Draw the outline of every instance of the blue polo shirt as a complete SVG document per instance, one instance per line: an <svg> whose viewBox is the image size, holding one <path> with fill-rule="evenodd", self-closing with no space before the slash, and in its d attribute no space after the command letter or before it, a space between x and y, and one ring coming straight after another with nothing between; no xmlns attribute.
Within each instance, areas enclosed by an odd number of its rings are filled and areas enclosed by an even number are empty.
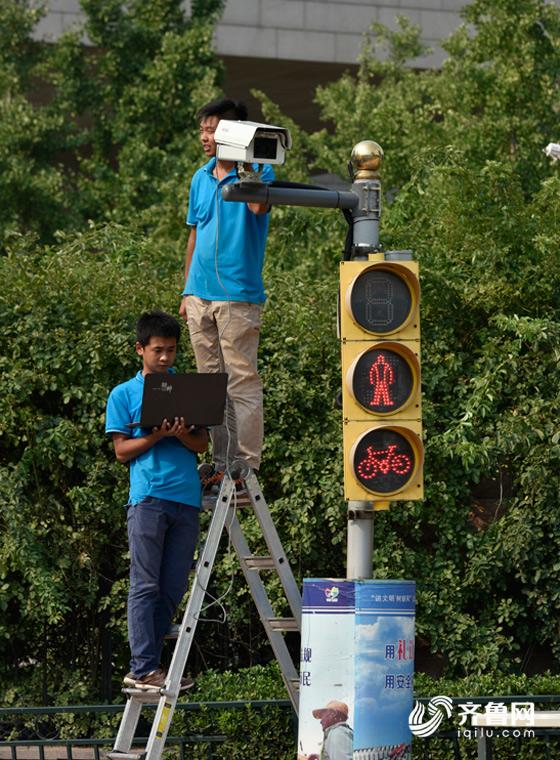
<svg viewBox="0 0 560 760"><path fill-rule="evenodd" d="M213 158L194 174L190 188L187 224L196 227L196 244L183 295L194 295L207 300L225 300L261 303L266 299L262 277L262 271L269 220L269 214L254 214L248 208L246 203L224 201L221 194L222 187L238 180L235 168L219 182L213 174L217 159ZM275 178L271 165L264 165L262 180L268 183Z"/></svg>
<svg viewBox="0 0 560 760"><path fill-rule="evenodd" d="M144 453L130 461L130 484L129 503L134 504L149 496L177 502L199 508L201 488L197 468L196 454L188 449L176 437L164 437ZM118 432L134 438L142 437L151 431L140 428L129 429L126 424L140 421L144 382L144 378L140 370L135 377L115 387L109 395L106 412L106 433Z"/></svg>

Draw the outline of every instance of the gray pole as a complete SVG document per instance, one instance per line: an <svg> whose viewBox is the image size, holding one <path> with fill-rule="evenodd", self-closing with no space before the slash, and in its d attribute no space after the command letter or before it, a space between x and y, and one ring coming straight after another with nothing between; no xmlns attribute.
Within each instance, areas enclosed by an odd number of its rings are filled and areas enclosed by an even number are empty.
<svg viewBox="0 0 560 760"><path fill-rule="evenodd" d="M379 241L379 225L381 209L381 187L377 172L384 153L378 144L371 141L363 141L354 147L350 164L354 173L352 191L358 198L358 204L352 209L353 225L353 241L352 260L367 260L369 253L378 251ZM347 550L347 579L372 579L373 569L374 510L373 502L349 500L348 507Z"/></svg>

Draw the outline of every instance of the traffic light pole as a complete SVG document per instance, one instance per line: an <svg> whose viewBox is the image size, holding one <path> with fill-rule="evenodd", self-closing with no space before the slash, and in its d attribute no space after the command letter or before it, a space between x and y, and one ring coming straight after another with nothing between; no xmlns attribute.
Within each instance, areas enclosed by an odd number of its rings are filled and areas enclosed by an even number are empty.
<svg viewBox="0 0 560 760"><path fill-rule="evenodd" d="M365 170L366 175L362 180L359 169L351 190L359 199L359 203L352 212L353 223L352 227L353 243L351 256L352 260L367 260L369 254L378 250L379 242L379 225L381 206L381 189L379 180L370 176L370 172ZM373 577L373 560L374 514L373 503L369 501L349 500L348 505L347 550L347 579L367 579Z"/></svg>
<svg viewBox="0 0 560 760"><path fill-rule="evenodd" d="M282 187L247 181L226 185L222 190L223 200L251 203L345 209L350 210L352 218L352 242L351 259L356 260L367 260L369 254L378 251L381 190L377 172L382 160L383 152L379 145L371 141L363 141L354 147L350 164L354 180L351 191L339 191L302 186ZM347 579L366 579L372 577L374 504L369 501L348 501L347 559Z"/></svg>

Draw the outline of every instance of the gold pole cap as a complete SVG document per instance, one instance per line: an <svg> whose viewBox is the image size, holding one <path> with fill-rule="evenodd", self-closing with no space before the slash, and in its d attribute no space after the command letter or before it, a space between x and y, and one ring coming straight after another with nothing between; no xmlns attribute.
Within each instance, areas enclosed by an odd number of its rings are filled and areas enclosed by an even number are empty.
<svg viewBox="0 0 560 760"><path fill-rule="evenodd" d="M350 172L354 180L369 179L377 179L379 169L383 159L383 150L379 144L371 140L363 140L356 144L352 150L349 166Z"/></svg>

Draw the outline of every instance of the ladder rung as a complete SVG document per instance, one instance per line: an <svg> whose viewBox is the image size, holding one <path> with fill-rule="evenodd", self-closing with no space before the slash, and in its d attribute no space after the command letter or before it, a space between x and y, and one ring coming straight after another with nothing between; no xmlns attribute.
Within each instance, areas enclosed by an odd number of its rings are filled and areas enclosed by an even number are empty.
<svg viewBox="0 0 560 760"><path fill-rule="evenodd" d="M105 757L110 758L110 760L143 760L146 756L146 751L138 753L130 752L126 753L114 750L112 750L105 753Z"/></svg>
<svg viewBox="0 0 560 760"><path fill-rule="evenodd" d="M249 569L254 569L258 570L263 569L274 569L275 565L272 556L247 556L242 558Z"/></svg>
<svg viewBox="0 0 560 760"><path fill-rule="evenodd" d="M251 505L251 499L247 493L243 493L232 497L231 506L242 507ZM202 508L205 510L214 510L218 497L217 495L202 495Z"/></svg>
<svg viewBox="0 0 560 760"><path fill-rule="evenodd" d="M299 626L297 620L294 618L271 618L267 620L272 630L283 631L299 631Z"/></svg>
<svg viewBox="0 0 560 760"><path fill-rule="evenodd" d="M159 690L151 689L151 690L131 688L123 688L122 692L126 694L128 698L130 698L143 703L157 703L163 695Z"/></svg>

